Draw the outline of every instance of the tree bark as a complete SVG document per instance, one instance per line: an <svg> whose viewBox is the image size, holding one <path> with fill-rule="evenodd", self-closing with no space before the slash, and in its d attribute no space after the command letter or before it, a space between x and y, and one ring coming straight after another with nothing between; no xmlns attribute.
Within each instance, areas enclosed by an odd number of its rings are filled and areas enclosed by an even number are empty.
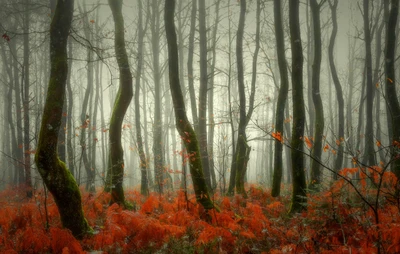
<svg viewBox="0 0 400 254"><path fill-rule="evenodd" d="M37 149L35 159L39 173L48 189L53 196L58 208L63 226L71 230L72 234L77 238L81 238L91 230L84 216L82 208L80 191L73 176L66 167L64 162L60 161L57 155L58 135L62 116L63 102L64 104L66 82L68 70L67 59L67 40L72 21L74 0L69 1L58 1L54 16L52 20L50 31L50 48L51 68L49 84L42 120Z"/></svg>
<svg viewBox="0 0 400 254"><path fill-rule="evenodd" d="M399 0L390 0L390 8L389 17L387 25L386 36L385 59L385 63L386 93L388 104L389 111L388 114L391 118L393 134L392 140L391 140L394 147L394 152L392 156L393 159L392 170L396 175L399 180L400 178L400 159L398 158L399 150L398 145L400 141L400 108L396 90L395 64L396 34L396 27L399 10ZM397 188L399 189L399 185Z"/></svg>
<svg viewBox="0 0 400 254"><path fill-rule="evenodd" d="M187 150L189 156L190 172L192 176L193 184L197 202L198 202L207 210L214 208L214 205L210 198L203 172L199 146L195 132L187 118L183 95L182 92L179 79L179 71L178 56L177 39L174 22L174 18L175 0L165 0L165 26L167 39L168 49L169 77L170 88L174 106L176 126Z"/></svg>
<svg viewBox="0 0 400 254"><path fill-rule="evenodd" d="M338 132L337 139L340 142L337 148L337 156L334 165L334 171L337 173L341 168L343 163L344 153L344 144L341 143L341 139L344 138L344 101L342 88L337 72L334 60L334 50L336 37L338 29L337 18L337 12L338 0L330 0L329 3L331 11L332 21L332 30L329 44L328 48L328 52L329 64L333 81L336 91L336 96L338 104L338 108L339 112L338 117ZM337 175L334 173L334 179L337 179Z"/></svg>
<svg viewBox="0 0 400 254"><path fill-rule="evenodd" d="M192 0L191 20L190 27L188 46L188 58L187 62L188 80L188 85L190 97L191 105L191 111L195 130L196 129L198 129L198 120L196 99L194 85L193 59L194 51L194 41L196 26L197 1L198 0Z"/></svg>
<svg viewBox="0 0 400 254"><path fill-rule="evenodd" d="M120 79L118 92L115 101L110 122L109 137L110 142L109 147L109 163L107 175L107 180L106 191L111 191L111 203L116 203L125 207L126 208L130 208L130 204L126 202L123 189L124 167L123 149L121 142L122 123L128 107L133 96L132 77L125 45L124 32L125 34L124 21L122 11L122 0L109 0L108 2L113 15L115 26L115 47L116 57L119 69L119 73Z"/></svg>
<svg viewBox="0 0 400 254"><path fill-rule="evenodd" d="M293 186L291 207L289 212L292 213L299 212L307 208L303 205L306 201L306 186L304 165L303 142L301 139L304 135L305 112L304 107L303 84L303 59L301 38L299 16L299 0L291 0L289 3L289 17L290 37L292 57L292 79L293 121L291 147L292 169L292 176Z"/></svg>
<svg viewBox="0 0 400 254"><path fill-rule="evenodd" d="M31 159L30 136L30 118L29 113L30 89L30 67L29 65L30 57L29 36L30 10L26 9L24 16L24 71L23 75L24 79L23 94L23 109L24 115L23 119L24 127L24 145L23 149L24 157L25 179L25 183L27 190L27 197L32 197L32 193L31 170ZM25 0L26 7L28 8L30 2L29 0Z"/></svg>
<svg viewBox="0 0 400 254"><path fill-rule="evenodd" d="M312 16L313 16L314 54L314 59L312 67L312 97L314 105L315 119L314 124L314 136L313 145L311 153L312 157L311 164L311 172L309 188L315 190L319 190L319 186L321 183L321 166L320 166L322 150L323 133L324 129L324 118L323 105L320 93L320 74L321 70L322 48L321 36L320 13L321 4L316 1L318 0L310 0Z"/></svg>
<svg viewBox="0 0 400 254"><path fill-rule="evenodd" d="M140 112L140 93L141 79L143 63L143 48L145 29L143 26L143 11L142 0L138 0L139 17L138 24L138 56L137 69L135 79L135 98L134 96L135 104L135 118L136 134L137 144L140 162L139 161L140 166L141 178L141 195L148 195L149 193L147 173L148 167L148 163L145 152L144 153L142 134L141 135Z"/></svg>
<svg viewBox="0 0 400 254"><path fill-rule="evenodd" d="M279 68L281 84L279 91L277 104L276 111L275 126L275 130L277 133L281 133L282 137L284 137L284 129L285 109L286 101L288 96L289 82L288 76L287 63L285 55L285 48L284 31L282 17L282 8L280 0L274 0L274 13L276 45L277 53L277 57ZM271 194L274 198L280 195L280 189L281 181L283 173L283 161L282 157L283 151L283 145L281 141L275 139L274 163L274 167L272 189Z"/></svg>
<svg viewBox="0 0 400 254"><path fill-rule="evenodd" d="M151 5L152 3L151 26L152 42L151 42L153 54L153 67L154 89L154 100L155 98L154 110L153 140L154 170L155 181L157 185L157 192L163 193L163 189L164 161L163 146L162 141L162 128L161 105L162 98L161 95L161 75L159 62L160 48L159 37L160 31L159 0L152 0Z"/></svg>
<svg viewBox="0 0 400 254"><path fill-rule="evenodd" d="M203 168L205 179L209 190L212 190L210 172L208 153L207 146L207 100L208 78L207 67L208 69L207 38L206 23L205 19L206 15L205 6L205 0L199 0L199 6L198 10L199 14L199 30L200 58L200 81L199 102L198 125L199 123L198 136L199 142Z"/></svg>
<svg viewBox="0 0 400 254"><path fill-rule="evenodd" d="M364 157L362 160L363 163L372 166L376 165L376 157L374 148L373 121L373 108L374 86L372 80L372 64L371 41L371 34L369 12L369 8L370 0L363 0L363 13L364 31L364 35L366 58L365 57L366 67L366 73L363 75L366 75L366 101L367 99L366 108L365 140L364 153Z"/></svg>

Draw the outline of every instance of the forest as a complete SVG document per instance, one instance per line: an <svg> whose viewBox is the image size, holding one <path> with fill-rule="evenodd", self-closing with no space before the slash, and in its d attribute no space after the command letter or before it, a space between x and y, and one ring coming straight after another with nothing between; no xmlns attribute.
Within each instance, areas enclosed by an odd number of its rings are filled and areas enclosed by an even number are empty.
<svg viewBox="0 0 400 254"><path fill-rule="evenodd" d="M400 253L400 108L398 87L400 74L399 0L51 0L0 0L0 126L3 133L0 137L0 253L329 253Z"/></svg>

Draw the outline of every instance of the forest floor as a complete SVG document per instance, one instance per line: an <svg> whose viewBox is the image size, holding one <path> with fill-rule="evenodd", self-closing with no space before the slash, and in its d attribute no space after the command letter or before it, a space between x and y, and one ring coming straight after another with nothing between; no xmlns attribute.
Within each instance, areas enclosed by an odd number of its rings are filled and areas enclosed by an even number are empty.
<svg viewBox="0 0 400 254"><path fill-rule="evenodd" d="M83 193L82 201L85 214L94 231L94 235L81 241L75 240L68 230L62 229L58 210L51 196L45 196L43 191L36 191L32 199L26 199L24 193L11 188L0 192L0 253L228 253L377 253L379 248L380 253L400 253L400 209L399 204L382 194L377 204L378 225L374 211L366 204L375 198L378 191L370 190L362 193L365 200L356 195L352 187L341 183L317 194L309 195L306 212L289 216L287 212L290 206L290 189L286 188L281 198L272 198L269 190L254 186L248 186L248 198L244 199L240 196L226 197L215 194L213 198L221 211L212 211L206 216L205 211L195 204L194 196L189 196L189 202L182 191L167 193L161 196L154 193L147 198L136 191L126 190L126 197L135 206L133 211L122 210L118 205L109 205L110 195L100 191L95 194ZM211 216L212 221L208 223L203 219Z"/></svg>

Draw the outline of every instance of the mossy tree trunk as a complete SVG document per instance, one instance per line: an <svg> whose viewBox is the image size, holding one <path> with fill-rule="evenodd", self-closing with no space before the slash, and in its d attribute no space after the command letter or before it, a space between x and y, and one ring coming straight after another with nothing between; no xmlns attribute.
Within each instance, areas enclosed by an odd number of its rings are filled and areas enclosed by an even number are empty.
<svg viewBox="0 0 400 254"><path fill-rule="evenodd" d="M389 111L388 115L391 119L393 135L391 140L395 145L395 142L400 142L400 108L396 90L395 66L395 62L396 36L396 25L398 17L399 9L399 0L390 0L390 8L389 15L386 32L385 65L386 89L386 93L388 104ZM395 152L393 155L394 161L392 165L392 170L396 175L399 180L400 178L400 159L398 159L399 149L396 145L393 150Z"/></svg>
<svg viewBox="0 0 400 254"><path fill-rule="evenodd" d="M91 230L84 216L82 208L80 191L73 176L66 167L64 162L60 161L57 155L58 135L60 130L68 69L67 60L67 40L72 20L74 1L58 1L57 5L50 29L50 51L51 67L49 85L43 114L36 155L35 159L39 173L48 189L53 196L59 210L63 226L71 230L72 234L77 238L81 238Z"/></svg>
<svg viewBox="0 0 400 254"><path fill-rule="evenodd" d="M175 32L174 18L175 2L174 0L165 0L165 26L167 39L168 49L169 77L170 88L174 106L176 125L178 131L186 148L189 157L190 171L192 178L196 199L206 210L214 208L214 205L210 198L203 172L201 159L199 145L195 132L187 117L183 96L180 84L179 75L178 51L176 30Z"/></svg>
<svg viewBox="0 0 400 254"><path fill-rule="evenodd" d="M321 166L320 164L322 152L322 148L324 125L324 118L323 105L320 93L320 74L321 70L322 48L321 33L320 16L320 12L321 6L324 1L319 2L318 4L317 0L310 0L311 10L313 20L314 58L312 68L312 96L314 107L315 114L314 129L314 140L312 151L311 153L313 158L311 161L311 174L309 187L314 190L318 190L321 182Z"/></svg>
<svg viewBox="0 0 400 254"><path fill-rule="evenodd" d="M125 34L124 21L122 14L122 0L109 0L108 2L111 9L115 25L115 49L116 57L119 69L119 77L120 75L119 87L114 104L110 122L109 135L109 162L107 174L106 191L111 191L111 203L116 203L125 207L125 208L129 208L125 198L123 189L124 167L123 150L121 142L122 124L125 114L133 96L132 77L125 45L124 32Z"/></svg>
<svg viewBox="0 0 400 254"><path fill-rule="evenodd" d="M149 195L147 172L148 168L148 161L145 154L143 146L143 141L141 132L140 115L140 92L141 78L143 63L143 44L144 40L145 28L143 28L143 11L142 0L138 0L139 17L138 24L138 57L137 68L135 80L135 96L134 100L135 106L135 117L136 135L138 151L140 160L141 180L141 195Z"/></svg>
<svg viewBox="0 0 400 254"><path fill-rule="evenodd" d="M344 135L344 126L345 122L344 115L344 101L342 88L337 72L334 60L334 49L336 37L338 29L337 18L337 12L338 0L330 0L329 5L331 10L332 20L332 30L329 43L328 50L329 63L332 77L333 81L336 91L336 95L338 103L338 108L339 112L338 117L338 134L337 138L340 142ZM334 169L337 173L341 168L343 163L344 155L344 144L339 143L337 150L337 156L334 165ZM337 179L337 175L335 173L333 178Z"/></svg>
<svg viewBox="0 0 400 254"><path fill-rule="evenodd" d="M299 0L291 0L289 3L289 17L290 37L292 57L292 89L293 111L293 120L291 145L292 171L292 182L293 186L291 207L289 212L293 213L301 211L306 208L303 204L306 200L306 186L304 164L303 143L302 138L304 135L305 113L303 90L303 59L301 38L299 16Z"/></svg>
<svg viewBox="0 0 400 254"><path fill-rule="evenodd" d="M275 33L276 41L277 57L280 75L280 79L281 85L279 91L277 105L276 110L275 127L275 131L281 133L282 137L284 136L284 128L285 110L285 106L288 94L289 84L288 76L287 63L285 55L285 45L283 25L282 14L282 9L281 0L274 0L274 15ZM280 195L280 189L281 181L283 173L283 161L282 157L283 151L283 146L282 142L276 139L275 141L274 162L274 170L273 175L272 190L271 194L274 198Z"/></svg>

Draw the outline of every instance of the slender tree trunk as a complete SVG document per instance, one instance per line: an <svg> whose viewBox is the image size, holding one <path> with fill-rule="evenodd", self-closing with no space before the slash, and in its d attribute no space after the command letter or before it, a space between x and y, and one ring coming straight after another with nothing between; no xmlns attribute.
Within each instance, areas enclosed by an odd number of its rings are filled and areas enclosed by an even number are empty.
<svg viewBox="0 0 400 254"><path fill-rule="evenodd" d="M73 103L73 96L71 80L71 71L70 71L68 72L67 81L67 86L68 100L66 100L64 105L67 104L67 124L66 122L67 127L66 129L67 135L66 139L67 151L67 158L68 167L72 175L75 175L75 156L73 148L74 139L75 135L73 135L74 131L73 124L72 125ZM68 40L68 65L70 69L71 70L72 70L73 49L72 44L72 40Z"/></svg>
<svg viewBox="0 0 400 254"><path fill-rule="evenodd" d="M281 133L282 137L284 137L284 129L285 109L286 101L288 96L289 82L288 76L287 63L285 55L285 45L283 24L282 17L282 8L280 0L274 0L274 17L277 57L279 68L281 84L279 92L276 110L275 126L275 130L277 133ZM283 145L281 141L275 139L274 149L275 147L274 156L274 167L272 187L271 196L276 197L280 195L280 189L281 181L283 173L283 161L282 157L283 151Z"/></svg>
<svg viewBox="0 0 400 254"><path fill-rule="evenodd" d="M209 161L208 155L207 144L207 103L208 75L207 70L208 66L207 42L206 21L205 0L199 0L199 6L198 10L199 14L199 30L200 58L200 81L199 102L199 106L198 121L199 125L198 134L201 155L204 174L208 189L212 190Z"/></svg>
<svg viewBox="0 0 400 254"><path fill-rule="evenodd" d="M362 162L371 166L376 165L376 157L374 147L375 141L374 143L373 125L374 127L373 120L374 85L372 82L372 64L371 41L372 41L371 36L369 8L370 2L369 0L363 0L363 10L364 32L364 36L366 56L366 74L366 101L367 99L366 108L365 141L364 159L363 157Z"/></svg>
<svg viewBox="0 0 400 254"><path fill-rule="evenodd" d="M214 208L214 206L210 198L202 168L202 159L201 161L199 146L195 132L187 118L183 95L182 92L179 79L179 71L178 56L177 38L175 30L174 19L175 0L165 0L165 26L168 45L169 80L171 93L174 106L177 129L186 147L188 154L190 157L190 171L192 176L193 184L197 202L198 202L207 210Z"/></svg>
<svg viewBox="0 0 400 254"><path fill-rule="evenodd" d="M217 37L218 25L220 21L220 13L219 15L220 8L220 4L221 0L217 0L215 4L215 17L214 26L212 32L211 44L212 54L212 60L210 70L210 76L208 92L209 99L208 102L208 119L209 123L208 136L208 153L209 157L210 171L212 186L213 191L217 187L215 170L214 149L214 135L215 131L214 110L214 88L215 70L217 54L216 52L217 44Z"/></svg>
<svg viewBox="0 0 400 254"><path fill-rule="evenodd" d="M140 93L141 79L143 63L143 48L145 29L143 26L143 11L142 0L138 0L139 17L138 26L138 56L137 69L135 79L135 98L134 96L135 103L135 120L136 134L137 144L140 162L141 180L141 195L148 195L149 193L147 173L148 169L148 163L145 152L144 153L142 134L141 135L140 112ZM147 25L144 26L147 27Z"/></svg>
<svg viewBox="0 0 400 254"><path fill-rule="evenodd" d="M338 134L337 138L340 142L337 148L337 156L334 165L334 169L337 173L341 168L343 163L344 153L344 146L345 144L341 142L344 137L344 102L343 93L339 78L337 73L335 64L334 59L334 50L336 37L338 29L337 20L337 12L338 0L330 0L329 3L331 11L332 21L332 25L333 25L328 48L328 52L329 64L333 81L336 91L336 97L338 104L338 108L339 112L338 117ZM334 179L337 180L337 175L334 173Z"/></svg>
<svg viewBox="0 0 400 254"><path fill-rule="evenodd" d="M123 187L124 172L125 164L124 166L123 150L121 142L122 132L121 134L123 120L133 95L132 81L132 77L125 45L125 32L123 15L122 14L122 0L109 0L108 2L113 15L115 26L115 47L116 57L119 69L119 73L120 79L118 92L115 100L110 123L109 138L110 142L109 147L109 163L107 175L107 180L106 191L111 191L111 203L116 203L122 205L126 208L130 208L130 204L125 199Z"/></svg>
<svg viewBox="0 0 400 254"><path fill-rule="evenodd" d="M236 177L235 182L236 192L246 197L247 196L244 187L244 179L246 172L246 168L249 157L250 148L247 143L246 128L246 100L244 78L243 55L243 42L245 21L246 9L246 0L240 0L240 12L239 23L236 38L236 51L238 80L239 102L239 117L238 136L236 148L236 156L232 159L236 161Z"/></svg>
<svg viewBox="0 0 400 254"><path fill-rule="evenodd" d="M197 1L198 0L192 0L191 20L190 27L188 46L188 58L187 62L188 80L188 85L190 97L191 105L191 109L194 126L194 127L197 133L198 126L198 122L196 98L194 86L194 79L193 64L194 46L194 42L196 26Z"/></svg>
<svg viewBox="0 0 400 254"><path fill-rule="evenodd" d="M400 138L400 108L396 90L395 64L396 34L396 27L399 10L399 0L390 0L390 9L388 21L386 30L385 63L386 93L388 104L388 108L389 110L388 115L391 119L393 134L392 140L391 140L394 147L392 156L393 158L392 170L396 175L399 180L400 178L400 159L398 159L399 148ZM399 186L398 181L397 186L398 193L399 191Z"/></svg>
<svg viewBox="0 0 400 254"><path fill-rule="evenodd" d="M320 15L320 11L321 5L315 0L310 0L311 6L311 10L313 18L314 42L314 57L312 77L312 95L314 106L315 113L314 132L314 140L312 151L311 153L313 158L311 162L311 177L309 187L315 190L319 190L319 186L322 182L321 175L321 166L320 166L322 151L322 147L324 127L324 118L323 105L320 93L320 75L321 69L322 49L321 34Z"/></svg>
<svg viewBox="0 0 400 254"><path fill-rule="evenodd" d="M57 156L58 134L59 132L65 95L66 80L68 71L67 58L67 40L72 20L74 0L69 1L58 1L54 16L52 20L50 31L50 46L51 68L49 84L39 137L37 150L35 158L39 173L48 189L53 196L58 208L63 226L69 229L75 237L82 238L91 230L84 216L82 208L80 191L74 178L65 165Z"/></svg>
<svg viewBox="0 0 400 254"><path fill-rule="evenodd" d="M29 113L30 89L30 57L29 36L30 10L26 9L25 11L24 18L24 70L23 77L24 75L23 98L23 109L24 115L23 119L24 127L24 146L23 150L24 156L25 179L25 183L27 190L27 195L29 199L32 195L32 191L31 172L31 159L30 136L30 117ZM29 8L30 0L25 0L26 8Z"/></svg>
<svg viewBox="0 0 400 254"><path fill-rule="evenodd" d="M299 18L299 0L291 0L289 3L289 17L290 35L292 58L292 79L293 119L292 138L291 143L292 173L293 188L292 195L292 201L289 213L296 213L307 208L303 205L306 201L306 186L304 165L303 142L301 139L304 135L305 110L304 109L303 82L303 59L301 38Z"/></svg>
<svg viewBox="0 0 400 254"><path fill-rule="evenodd" d="M154 107L154 114L153 137L153 144L154 166L154 171L155 181L157 185L157 192L163 193L164 157L163 151L162 136L162 128L161 105L161 75L159 62L160 48L159 38L160 31L159 0L152 0L151 4L152 6L151 26L152 42L151 42L153 54L153 67L154 89L154 98L155 102Z"/></svg>

